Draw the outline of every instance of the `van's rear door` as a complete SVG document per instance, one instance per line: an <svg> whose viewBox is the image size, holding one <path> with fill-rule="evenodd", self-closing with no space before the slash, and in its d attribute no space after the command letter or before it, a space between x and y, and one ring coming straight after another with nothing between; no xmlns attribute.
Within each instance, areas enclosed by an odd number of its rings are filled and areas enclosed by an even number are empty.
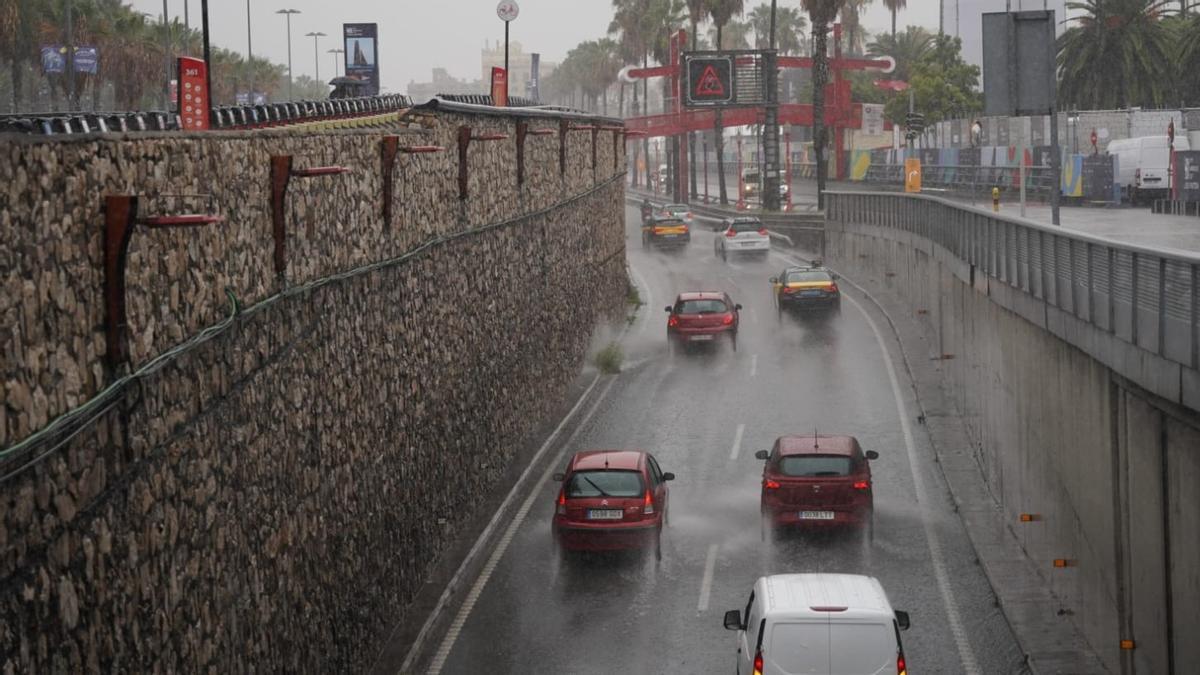
<svg viewBox="0 0 1200 675"><path fill-rule="evenodd" d="M828 618L821 617L810 620L783 620L767 627L768 635L763 644L764 664L764 675L829 675L833 672L830 660L830 626Z"/></svg>
<svg viewBox="0 0 1200 675"><path fill-rule="evenodd" d="M891 623L832 619L830 626L830 675L879 675L896 673L897 659L899 653L895 629Z"/></svg>

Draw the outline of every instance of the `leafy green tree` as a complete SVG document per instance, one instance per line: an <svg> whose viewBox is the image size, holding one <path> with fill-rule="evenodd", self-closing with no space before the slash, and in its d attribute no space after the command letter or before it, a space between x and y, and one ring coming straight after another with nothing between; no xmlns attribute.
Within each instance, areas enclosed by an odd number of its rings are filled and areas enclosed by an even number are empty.
<svg viewBox="0 0 1200 675"><path fill-rule="evenodd" d="M1185 104L1193 106L1200 105L1200 13L1182 16L1176 25L1174 33L1178 56L1176 60L1180 95Z"/></svg>
<svg viewBox="0 0 1200 675"><path fill-rule="evenodd" d="M873 0L844 0L840 13L844 39L843 48L845 53L851 55L859 55L863 53L867 37L865 29L861 26L861 15Z"/></svg>
<svg viewBox="0 0 1200 675"><path fill-rule="evenodd" d="M776 16L776 47L780 54L787 55L799 53L803 46L804 32L807 27L807 21L797 8L779 7ZM765 4L754 8L748 15L748 23L754 34L754 45L756 49L767 49L770 41L770 6Z"/></svg>
<svg viewBox="0 0 1200 675"><path fill-rule="evenodd" d="M891 35L894 40L897 33L897 14L899 10L906 8L907 0L883 0L883 4L887 7L891 15Z"/></svg>
<svg viewBox="0 0 1200 675"><path fill-rule="evenodd" d="M1074 0L1067 3L1067 9L1074 14L1068 21L1073 24L1058 38L1059 102L1083 108L1109 109L1136 105L1159 106L1165 104L1173 86L1173 59L1176 55L1170 32L1163 21L1168 9L1168 0Z"/></svg>
<svg viewBox="0 0 1200 675"><path fill-rule="evenodd" d="M913 65L909 80L917 111L923 113L928 124L955 117L967 116L982 109L982 98L979 88L980 67L966 63L961 56L961 39L945 35L939 35L933 39L932 47ZM908 94L893 96L887 105L886 114L894 123L903 120L907 112Z"/></svg>
<svg viewBox="0 0 1200 675"><path fill-rule="evenodd" d="M932 49L934 36L922 27L916 26L908 26L905 32L895 35L880 35L867 45L867 54L872 57L890 56L896 60L896 67L892 75L893 79L904 81L908 81L910 77L912 66L921 59Z"/></svg>

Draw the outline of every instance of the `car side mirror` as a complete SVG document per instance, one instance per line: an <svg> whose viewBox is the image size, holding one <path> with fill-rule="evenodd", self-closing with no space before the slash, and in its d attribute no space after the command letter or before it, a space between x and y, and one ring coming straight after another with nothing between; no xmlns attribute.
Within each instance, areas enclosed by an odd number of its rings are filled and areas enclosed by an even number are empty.
<svg viewBox="0 0 1200 675"><path fill-rule="evenodd" d="M724 615L723 625L726 630L743 630L744 627L741 621L740 611L735 609L733 610L728 610Z"/></svg>
<svg viewBox="0 0 1200 675"><path fill-rule="evenodd" d="M740 304L735 304L735 309L740 311L741 310L743 309L743 306Z"/></svg>
<svg viewBox="0 0 1200 675"><path fill-rule="evenodd" d="M674 474L670 472L663 472L662 477L663 481L672 481L676 478Z"/></svg>
<svg viewBox="0 0 1200 675"><path fill-rule="evenodd" d="M909 629L910 625L910 621L909 614L904 611L896 610L895 613L896 620L900 630L905 631Z"/></svg>
<svg viewBox="0 0 1200 675"><path fill-rule="evenodd" d="M552 475L552 479L556 482L561 482L565 479L565 475L562 473L556 473Z"/></svg>
<svg viewBox="0 0 1200 675"><path fill-rule="evenodd" d="M672 308L671 306L667 306L663 309L668 313L672 312Z"/></svg>
<svg viewBox="0 0 1200 675"><path fill-rule="evenodd" d="M769 452L766 450L760 450L755 453L754 458L761 460L765 460L769 459Z"/></svg>
<svg viewBox="0 0 1200 675"><path fill-rule="evenodd" d="M839 279L839 275L838 275L835 273L831 273L831 275L830 275L833 280L835 280Z"/></svg>
<svg viewBox="0 0 1200 675"><path fill-rule="evenodd" d="M769 283L775 284L779 283L778 278L779 277L770 277L769 279Z"/></svg>
<svg viewBox="0 0 1200 675"><path fill-rule="evenodd" d="M875 460L879 458L879 454L877 451L869 450L865 452L866 459L871 460Z"/></svg>

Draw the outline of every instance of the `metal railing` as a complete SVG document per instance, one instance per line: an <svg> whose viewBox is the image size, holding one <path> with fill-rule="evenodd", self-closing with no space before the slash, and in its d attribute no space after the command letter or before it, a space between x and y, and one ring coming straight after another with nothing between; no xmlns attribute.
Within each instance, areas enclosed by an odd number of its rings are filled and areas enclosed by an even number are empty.
<svg viewBox="0 0 1200 675"><path fill-rule="evenodd" d="M829 192L825 219L831 226L866 225L900 230L928 239L974 267L976 271L1018 289L1102 331L1191 370L1200 366L1200 254L1129 244L1016 218L1003 216L931 196L872 192Z"/></svg>
<svg viewBox="0 0 1200 675"><path fill-rule="evenodd" d="M998 187L1002 192L1019 191L1020 183L1018 167L983 166L975 165L922 165L922 186L941 188L948 190L990 193L992 187ZM1031 196L1048 198L1054 181L1049 166L1026 166L1025 176L1026 190ZM872 164L866 171L864 181L870 183L884 183L899 186L904 185L904 166L895 164Z"/></svg>

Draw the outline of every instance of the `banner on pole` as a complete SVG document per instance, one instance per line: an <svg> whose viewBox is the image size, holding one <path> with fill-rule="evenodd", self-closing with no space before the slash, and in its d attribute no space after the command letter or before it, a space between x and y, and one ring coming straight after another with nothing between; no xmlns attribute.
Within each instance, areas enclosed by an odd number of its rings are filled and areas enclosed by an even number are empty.
<svg viewBox="0 0 1200 675"><path fill-rule="evenodd" d="M358 24L344 24L345 76L354 79L366 82L367 86L363 88L362 95L367 96L379 95L380 83L378 61L378 32L376 23L360 23Z"/></svg>
<svg viewBox="0 0 1200 675"><path fill-rule="evenodd" d="M210 103L207 85L207 65L202 59L190 57L178 57L177 61L178 83L178 111L183 129L192 131L209 129L209 109Z"/></svg>
<svg viewBox="0 0 1200 675"><path fill-rule="evenodd" d="M507 95L508 89L507 74L503 68L497 67L493 67L491 73L491 95L493 105L499 107L507 107Z"/></svg>

